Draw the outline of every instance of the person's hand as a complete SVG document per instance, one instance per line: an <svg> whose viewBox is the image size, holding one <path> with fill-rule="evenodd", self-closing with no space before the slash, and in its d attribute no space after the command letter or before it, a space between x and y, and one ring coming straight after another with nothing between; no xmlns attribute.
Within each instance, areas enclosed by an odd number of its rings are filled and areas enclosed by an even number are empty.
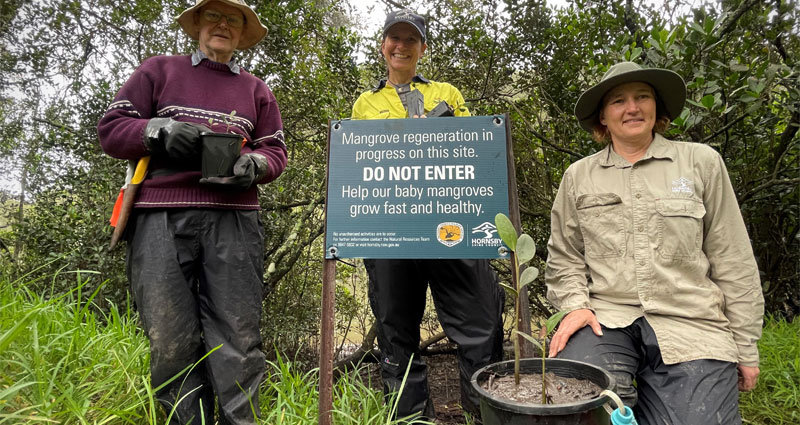
<svg viewBox="0 0 800 425"><path fill-rule="evenodd" d="M202 146L200 138L201 132L210 130L202 124L174 121L167 126L161 128L158 137L163 138L164 148L168 156L173 159L197 159L201 154Z"/></svg>
<svg viewBox="0 0 800 425"><path fill-rule="evenodd" d="M154 118L149 121L145 131L145 144L152 153L157 154L165 154L170 158L176 160L195 160L200 157L202 146L200 138L200 133L210 130L206 126L195 123L177 121L170 118Z"/></svg>
<svg viewBox="0 0 800 425"><path fill-rule="evenodd" d="M738 372L738 389L744 392L753 390L757 384L757 379L760 372L759 366L754 367L739 365L737 366Z"/></svg>
<svg viewBox="0 0 800 425"><path fill-rule="evenodd" d="M597 320L595 315L590 309L579 309L571 312L566 315L559 324L558 329L551 340L549 351L549 357L553 357L563 350L571 336L576 332L586 326L590 326L595 334L599 336L603 335L600 324Z"/></svg>
<svg viewBox="0 0 800 425"><path fill-rule="evenodd" d="M209 177L200 179L200 183L209 186L223 189L246 190L256 182L264 178L269 170L268 162L264 156L254 153L246 153L238 158L233 168L233 176L223 177Z"/></svg>

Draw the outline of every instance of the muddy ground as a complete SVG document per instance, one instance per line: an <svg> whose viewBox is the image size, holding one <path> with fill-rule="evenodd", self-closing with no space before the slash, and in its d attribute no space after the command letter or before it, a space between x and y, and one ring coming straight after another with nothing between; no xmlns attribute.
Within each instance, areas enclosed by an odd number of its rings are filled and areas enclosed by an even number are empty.
<svg viewBox="0 0 800 425"><path fill-rule="evenodd" d="M457 359L454 354L441 354L425 357L429 370L428 381L436 412L436 425L461 425L466 423L460 404L460 394ZM378 390L382 390L379 368L378 364L369 364L370 380L374 388Z"/></svg>

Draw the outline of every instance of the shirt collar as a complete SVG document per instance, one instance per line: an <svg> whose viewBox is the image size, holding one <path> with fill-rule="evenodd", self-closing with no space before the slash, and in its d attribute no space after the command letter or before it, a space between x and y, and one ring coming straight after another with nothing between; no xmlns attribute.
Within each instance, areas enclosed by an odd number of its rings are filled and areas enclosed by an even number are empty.
<svg viewBox="0 0 800 425"><path fill-rule="evenodd" d="M416 75L412 78L411 82L418 83L429 84L430 80L427 79L420 75ZM373 92L377 92L386 87L387 83L387 79L381 79L377 84L372 90Z"/></svg>
<svg viewBox="0 0 800 425"><path fill-rule="evenodd" d="M651 159L665 159L674 160L676 155L676 150L671 142L656 132L654 138L643 157L639 161ZM613 150L612 143L608 143L604 150L601 154L599 158L601 166L608 167L614 166L618 168L625 168L632 165Z"/></svg>
<svg viewBox="0 0 800 425"><path fill-rule="evenodd" d="M206 54L199 49L197 49L191 58L192 62L192 66L196 66L200 64L202 60L206 59L212 61ZM235 59L231 59L229 62L225 63L233 74L240 74L240 67L236 63Z"/></svg>

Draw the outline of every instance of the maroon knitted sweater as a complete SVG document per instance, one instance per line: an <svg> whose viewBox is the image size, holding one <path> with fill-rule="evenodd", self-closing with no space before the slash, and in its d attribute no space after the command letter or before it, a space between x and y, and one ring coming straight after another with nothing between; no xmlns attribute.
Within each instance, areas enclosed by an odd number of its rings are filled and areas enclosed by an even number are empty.
<svg viewBox="0 0 800 425"><path fill-rule="evenodd" d="M194 122L209 126L209 119L213 120L212 130L218 132L233 132L243 135L248 140L241 153L255 152L267 158L269 169L267 176L257 183L266 183L278 177L286 167L287 155L280 113L274 95L263 81L242 69L239 74L233 73L226 64L203 60L196 66L191 65L191 56L157 56L145 60L123 86L98 124L99 139L103 150L112 157L123 159L137 159L149 154L143 142L143 134L149 119L168 117L181 121ZM220 190L200 185L200 164L175 163L164 157L152 156L148 177L141 185L135 208L160 208L197 207L231 209L259 209L256 186L244 191ZM225 122L227 117L230 129Z"/></svg>

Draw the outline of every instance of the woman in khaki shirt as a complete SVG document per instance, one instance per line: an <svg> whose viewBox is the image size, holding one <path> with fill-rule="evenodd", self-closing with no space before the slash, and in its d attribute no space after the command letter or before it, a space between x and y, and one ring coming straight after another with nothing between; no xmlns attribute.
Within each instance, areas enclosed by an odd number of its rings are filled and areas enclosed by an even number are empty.
<svg viewBox="0 0 800 425"><path fill-rule="evenodd" d="M634 63L624 61L611 67L599 83L582 94L574 110L581 126L607 147L573 164L566 170L552 209L546 278L549 300L560 309L569 311L553 338L549 355L584 361L606 367L616 378L618 393L633 409L640 424L742 424L738 409L738 392L754 389L759 372L757 342L761 334L763 299L756 263L727 171L720 155L707 145L666 140L661 134L682 111L686 95L686 87L680 75L665 69L645 69Z"/></svg>

